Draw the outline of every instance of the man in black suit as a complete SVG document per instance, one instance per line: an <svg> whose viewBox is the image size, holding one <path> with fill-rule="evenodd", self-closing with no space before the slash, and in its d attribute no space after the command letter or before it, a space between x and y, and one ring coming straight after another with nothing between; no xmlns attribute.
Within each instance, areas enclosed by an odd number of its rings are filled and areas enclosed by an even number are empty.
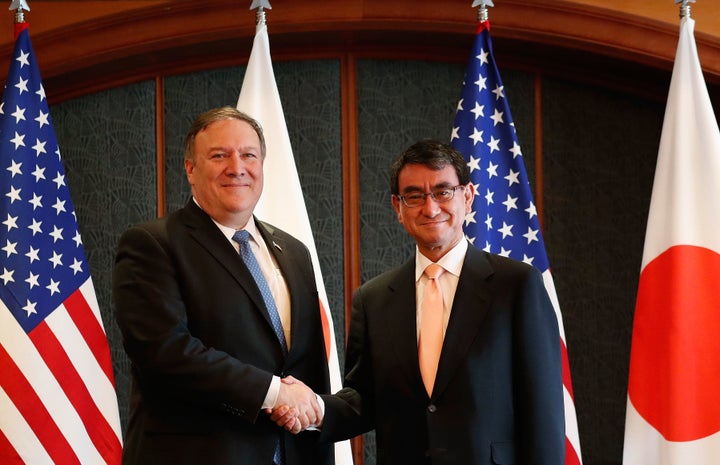
<svg viewBox="0 0 720 465"><path fill-rule="evenodd" d="M130 228L120 238L113 273L113 297L126 351L132 364L133 385L123 459L124 465L225 465L233 463L269 465L275 463L314 465L332 462L332 446L318 444L318 432L307 432L294 437L272 422L264 411L278 405L291 405L305 423L315 422L320 414L316 394L329 392L329 379L317 291L309 252L303 244L286 233L253 217L253 210L262 192L265 143L261 128L252 118L228 106L201 114L190 129L185 142L185 170L193 194L186 206L166 217Z"/></svg>
<svg viewBox="0 0 720 465"><path fill-rule="evenodd" d="M321 429L324 440L341 440L376 428L377 465L416 464L472 465L511 464L534 465L562 465L564 460L564 418L560 342L556 317L539 272L529 265L479 250L466 241L461 227L476 194L463 157L448 145L433 141L421 141L408 148L394 163L391 170L392 205L401 224L416 241L416 255L406 263L369 281L355 292L347 345L344 388L333 396L322 396L326 408ZM423 305L429 298L424 289L440 285L438 304L438 355L432 363L423 362L418 350L430 340L423 321L432 312ZM302 425L281 407L272 417L294 432ZM432 280L423 272L435 263L442 274Z"/></svg>

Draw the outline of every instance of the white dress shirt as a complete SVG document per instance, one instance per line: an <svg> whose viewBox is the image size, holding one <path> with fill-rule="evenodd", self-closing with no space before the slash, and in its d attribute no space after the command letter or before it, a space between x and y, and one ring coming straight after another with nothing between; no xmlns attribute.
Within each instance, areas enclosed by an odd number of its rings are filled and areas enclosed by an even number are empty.
<svg viewBox="0 0 720 465"><path fill-rule="evenodd" d="M282 324L288 349L291 347L291 315L290 294L284 277L268 247L258 230L253 217L252 216L243 229L247 230L251 239L249 243L252 250L269 286L277 307ZM280 390L281 379L274 375L261 408L272 408L276 403ZM239 244L232 239L236 230L225 226L213 220L218 227L239 254Z"/></svg>
<svg viewBox="0 0 720 465"><path fill-rule="evenodd" d="M442 290L443 300L443 337L444 337L448 324L453 303L462 267L468 246L467 240L463 238L454 248L448 251L437 263L446 271L440 275L438 281ZM417 333L418 339L421 319L421 308L424 291L428 279L423 271L433 262L425 256L416 248L416 267L415 271L416 287L416 321Z"/></svg>

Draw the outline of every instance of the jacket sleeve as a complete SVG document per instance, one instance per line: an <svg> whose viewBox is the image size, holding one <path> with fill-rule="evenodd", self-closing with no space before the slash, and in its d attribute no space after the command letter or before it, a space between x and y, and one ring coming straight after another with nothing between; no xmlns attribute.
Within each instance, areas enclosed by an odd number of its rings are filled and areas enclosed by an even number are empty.
<svg viewBox="0 0 720 465"><path fill-rule="evenodd" d="M373 376L372 363L368 345L368 339L361 287L353 297L351 322L349 327L348 340L346 352L344 388L331 396L322 396L325 403L325 413L322 430L321 441L337 441L351 438L368 431L374 428Z"/></svg>

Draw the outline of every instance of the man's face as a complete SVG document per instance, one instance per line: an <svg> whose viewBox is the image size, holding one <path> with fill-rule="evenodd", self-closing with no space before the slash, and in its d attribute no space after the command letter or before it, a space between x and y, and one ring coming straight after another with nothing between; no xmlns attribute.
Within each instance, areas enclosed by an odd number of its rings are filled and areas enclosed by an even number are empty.
<svg viewBox="0 0 720 465"><path fill-rule="evenodd" d="M261 194L263 186L263 164L260 140L254 129L247 122L235 119L216 121L197 134L194 143L194 159L185 161L186 174L194 196L202 209L218 222L228 227L241 228L247 223Z"/></svg>
<svg viewBox="0 0 720 465"><path fill-rule="evenodd" d="M393 196L392 202L400 223L415 240L421 253L435 262L456 245L463 237L463 224L465 216L470 210L474 195L474 187L470 182L466 187L457 189L452 199L443 203L438 203L428 195L423 205L416 207L408 207L399 199ZM417 164L408 164L401 169L398 178L399 195L406 195L414 192L429 193L441 188L451 188L459 185L459 179L453 166L449 165L440 170L433 170L423 165Z"/></svg>

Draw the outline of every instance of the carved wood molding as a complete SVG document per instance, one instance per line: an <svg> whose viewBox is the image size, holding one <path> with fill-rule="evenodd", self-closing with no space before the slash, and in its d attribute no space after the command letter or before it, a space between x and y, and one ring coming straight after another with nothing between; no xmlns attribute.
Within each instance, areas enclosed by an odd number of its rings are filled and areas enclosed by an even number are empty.
<svg viewBox="0 0 720 465"><path fill-rule="evenodd" d="M31 34L48 95L56 101L158 76L245 63L250 50L254 31L254 14L239 0L175 1L108 15L64 27ZM658 89L665 91L676 48L679 26L628 14L562 0L540 2L529 0L504 0L489 12L497 58L506 66L552 72L581 79L610 80L631 91L648 92L647 85L660 78ZM278 0L274 9L267 12L274 59L302 59L355 53L359 56L451 60L466 60L475 30L476 17L467 0L424 1L412 0L344 0L340 2L313 0L283 4ZM696 32L697 45L708 83L720 84L720 38ZM6 44L0 50L0 55L8 63L13 44Z"/></svg>

